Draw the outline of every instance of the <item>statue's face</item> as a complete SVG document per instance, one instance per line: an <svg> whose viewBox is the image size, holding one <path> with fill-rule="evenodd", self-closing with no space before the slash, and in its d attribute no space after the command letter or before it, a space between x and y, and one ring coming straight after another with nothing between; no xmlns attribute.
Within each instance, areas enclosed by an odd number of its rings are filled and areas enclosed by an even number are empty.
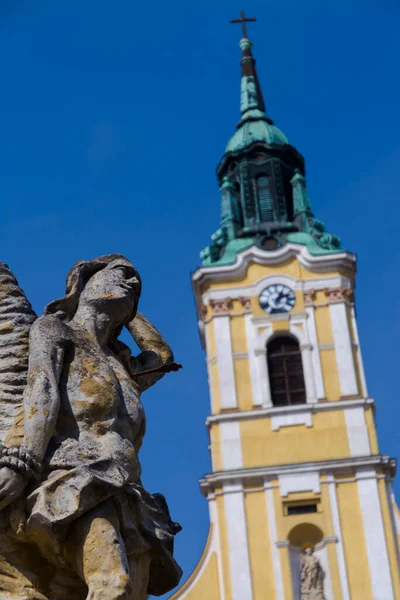
<svg viewBox="0 0 400 600"><path fill-rule="evenodd" d="M138 275L132 264L128 261L121 259L117 259L91 277L85 287L81 295L80 304L85 304L96 305L105 309L114 318L117 325L123 324L134 317L136 313L140 292L140 283Z"/></svg>
<svg viewBox="0 0 400 600"><path fill-rule="evenodd" d="M307 555L311 555L313 551L314 550L310 547L307 547L305 550L305 554Z"/></svg>

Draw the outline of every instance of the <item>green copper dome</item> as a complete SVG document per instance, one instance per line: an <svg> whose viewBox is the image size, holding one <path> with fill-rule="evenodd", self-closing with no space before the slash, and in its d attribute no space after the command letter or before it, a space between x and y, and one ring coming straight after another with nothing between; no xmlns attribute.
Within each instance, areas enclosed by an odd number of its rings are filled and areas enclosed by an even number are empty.
<svg viewBox="0 0 400 600"><path fill-rule="evenodd" d="M236 152L241 151L249 147L256 142L260 142L269 145L277 145L281 146L289 143L285 135L275 126L269 123L265 119L254 117L258 120L247 120L243 122L235 133L230 139L225 149L225 153ZM261 111L253 111L257 112Z"/></svg>

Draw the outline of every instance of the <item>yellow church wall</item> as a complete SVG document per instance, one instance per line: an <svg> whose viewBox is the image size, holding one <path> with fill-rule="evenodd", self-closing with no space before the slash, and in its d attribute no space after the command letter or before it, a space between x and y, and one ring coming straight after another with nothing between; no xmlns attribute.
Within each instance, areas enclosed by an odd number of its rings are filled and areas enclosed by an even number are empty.
<svg viewBox="0 0 400 600"><path fill-rule="evenodd" d="M224 499L223 495L216 494L216 499L219 528L221 555L223 570L223 576L225 596L223 600L232 600L232 593L230 577L230 569L228 551L228 544L227 529L225 517L225 512Z"/></svg>
<svg viewBox="0 0 400 600"><path fill-rule="evenodd" d="M266 598L275 598L274 575L271 548L269 541L269 531L267 517L265 492L260 487L260 491L247 493L245 488L245 509L247 528L251 571L253 587L253 600L263 600Z"/></svg>
<svg viewBox="0 0 400 600"><path fill-rule="evenodd" d="M201 558L196 567L188 579L176 593L171 596L169 600L178 600L178 598L183 598L186 600L203 600L208 597L211 600L222 600L219 593L218 570L217 558L215 552L210 553L210 545L213 533L213 528L211 524L205 548ZM206 565L202 573L198 574L206 561ZM195 580L195 585L190 589L192 585Z"/></svg>
<svg viewBox="0 0 400 600"><path fill-rule="evenodd" d="M232 349L233 353L240 353L247 352L247 342L246 335L245 324L243 316L239 317L234 317L230 318L231 333L232 345ZM243 308L241 305L241 311Z"/></svg>
<svg viewBox="0 0 400 600"><path fill-rule="evenodd" d="M368 435L372 454L379 454L379 448L377 434L375 424L374 416L373 407L367 407L364 412L365 419L367 427Z"/></svg>
<svg viewBox="0 0 400 600"><path fill-rule="evenodd" d="M373 600L368 561L367 557L361 510L357 486L357 482L340 483L339 478L337 488L337 495L342 534L350 592L352 600Z"/></svg>
<svg viewBox="0 0 400 600"><path fill-rule="evenodd" d="M328 401L338 401L340 398L340 384L336 360L335 349L324 349L320 351L320 358L325 390L325 396Z"/></svg>
<svg viewBox="0 0 400 600"><path fill-rule="evenodd" d="M253 405L252 400L252 391L250 375L249 363L247 359L234 359L234 368L237 398L239 410L247 411L252 409Z"/></svg>
<svg viewBox="0 0 400 600"><path fill-rule="evenodd" d="M333 334L330 315L329 308L328 306L316 307L315 312L314 310L318 342L321 344L333 344Z"/></svg>
<svg viewBox="0 0 400 600"><path fill-rule="evenodd" d="M393 531L391 517L389 511L389 503L385 479L378 479L378 488L384 526L386 542L388 551L390 568L393 586L395 593L395 597L400 599L400 578L398 566L397 552L395 545L395 536Z"/></svg>
<svg viewBox="0 0 400 600"><path fill-rule="evenodd" d="M209 383L212 401L212 411L215 413L219 413L221 409L220 391L219 384L218 368L216 362L208 366L209 372Z"/></svg>
<svg viewBox="0 0 400 600"><path fill-rule="evenodd" d="M342 411L331 411L313 414L313 426L298 425L282 428L278 431L272 431L271 424L269 418L242 421L240 425L242 445L243 464L244 468L275 464L285 464L350 457L350 453L346 427Z"/></svg>

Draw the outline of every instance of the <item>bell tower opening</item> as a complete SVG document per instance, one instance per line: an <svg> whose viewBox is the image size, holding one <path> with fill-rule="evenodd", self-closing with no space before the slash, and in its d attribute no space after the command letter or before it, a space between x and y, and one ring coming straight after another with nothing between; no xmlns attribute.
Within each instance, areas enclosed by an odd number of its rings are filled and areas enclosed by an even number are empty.
<svg viewBox="0 0 400 600"><path fill-rule="evenodd" d="M280 335L269 342L267 346L267 362L271 392L272 405L277 406L301 404L306 403L306 394L304 377L301 353L298 341L293 337L285 335Z"/></svg>

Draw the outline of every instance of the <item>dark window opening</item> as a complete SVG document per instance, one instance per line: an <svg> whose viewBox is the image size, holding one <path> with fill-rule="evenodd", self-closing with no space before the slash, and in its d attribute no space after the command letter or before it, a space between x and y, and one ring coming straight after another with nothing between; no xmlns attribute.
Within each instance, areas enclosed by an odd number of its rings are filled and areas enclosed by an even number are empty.
<svg viewBox="0 0 400 600"><path fill-rule="evenodd" d="M280 337L274 339L268 344L267 351L267 358L272 404L276 406L302 404L306 402L306 394L302 363L301 351L297 340L290 337Z"/></svg>
<svg viewBox="0 0 400 600"><path fill-rule="evenodd" d="M260 219L263 222L269 222L273 221L273 215L272 196L270 184L270 178L266 176L258 176L255 181L256 195L258 203Z"/></svg>
<svg viewBox="0 0 400 600"><path fill-rule="evenodd" d="M305 514L316 513L317 511L317 504L307 504L305 505L292 505L287 506L287 515L294 515Z"/></svg>
<svg viewBox="0 0 400 600"><path fill-rule="evenodd" d="M266 238L263 243L262 245L265 250L274 250L278 247L278 243L276 239L274 238Z"/></svg>

